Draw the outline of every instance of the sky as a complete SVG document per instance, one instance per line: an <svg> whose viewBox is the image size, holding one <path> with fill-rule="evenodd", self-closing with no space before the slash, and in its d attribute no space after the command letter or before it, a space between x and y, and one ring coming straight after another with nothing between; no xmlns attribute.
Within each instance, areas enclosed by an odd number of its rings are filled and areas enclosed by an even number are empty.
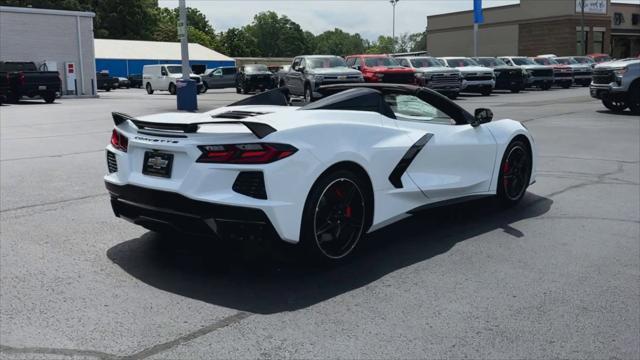
<svg viewBox="0 0 640 360"><path fill-rule="evenodd" d="M186 0L187 6L196 8L205 14L217 32L226 30L231 27L241 27L250 23L254 15L260 12L270 10L289 17L304 29L316 34L338 27L350 33L358 33L365 38L373 40L380 35L392 35L392 6L388 0L198 0ZM403 33L412 33L424 31L426 25L426 16L457 11L469 10L473 8L473 0L399 0L396 6L396 36ZM518 4L519 0L483 0L483 8L505 5ZM159 5L166 7L177 7L177 0L159 0ZM640 4L640 0L621 0L616 2ZM554 0L538 0L542 1L556 1Z"/></svg>

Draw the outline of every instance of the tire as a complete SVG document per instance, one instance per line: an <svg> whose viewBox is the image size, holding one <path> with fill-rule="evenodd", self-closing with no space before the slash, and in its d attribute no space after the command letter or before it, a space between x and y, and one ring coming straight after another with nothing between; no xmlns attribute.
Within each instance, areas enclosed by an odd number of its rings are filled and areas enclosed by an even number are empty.
<svg viewBox="0 0 640 360"><path fill-rule="evenodd" d="M202 94L206 93L209 88L208 87L207 83L205 82L203 82L203 84L201 92Z"/></svg>
<svg viewBox="0 0 640 360"><path fill-rule="evenodd" d="M531 175L532 161L530 148L521 140L515 140L510 143L505 152L501 163L498 181L497 198L504 206L512 206L517 204L524 196L529 185Z"/></svg>
<svg viewBox="0 0 640 360"><path fill-rule="evenodd" d="M565 82L561 84L561 87L564 89L569 89L572 85L573 84L569 82Z"/></svg>
<svg viewBox="0 0 640 360"><path fill-rule="evenodd" d="M241 94L242 92L241 88L237 87L236 88L236 92L237 94Z"/></svg>
<svg viewBox="0 0 640 360"><path fill-rule="evenodd" d="M105 87L105 91L110 92L111 91L111 87L107 87L106 89Z"/></svg>
<svg viewBox="0 0 640 360"><path fill-rule="evenodd" d="M515 88L511 88L510 91L510 92L516 94L514 93L519 93L521 91L520 87L513 87Z"/></svg>
<svg viewBox="0 0 640 360"><path fill-rule="evenodd" d="M147 83L145 87L148 94L151 95L155 92L154 91L150 83Z"/></svg>
<svg viewBox="0 0 640 360"><path fill-rule="evenodd" d="M640 83L637 83L633 85L629 92L629 98L628 105L632 113L636 115L640 115Z"/></svg>
<svg viewBox="0 0 640 360"><path fill-rule="evenodd" d="M6 97L6 103L13 104L15 104L19 103L19 97L12 93L8 93Z"/></svg>
<svg viewBox="0 0 640 360"><path fill-rule="evenodd" d="M490 96L493 90L494 89L485 89L481 91L481 95L484 96Z"/></svg>
<svg viewBox="0 0 640 360"><path fill-rule="evenodd" d="M609 98L604 98L606 99L602 99L602 102L605 107L615 113L621 113L625 110L627 109L628 105L624 100L613 99Z"/></svg>
<svg viewBox="0 0 640 360"><path fill-rule="evenodd" d="M551 84L547 83L545 83L540 86L540 88L541 90L546 91L550 89L551 88Z"/></svg>
<svg viewBox="0 0 640 360"><path fill-rule="evenodd" d="M177 91L176 86L174 83L170 83L168 89L169 93L172 95L176 95Z"/></svg>
<svg viewBox="0 0 640 360"><path fill-rule="evenodd" d="M313 94L309 85L310 84L306 84L304 90L304 97L305 103L310 103L314 101Z"/></svg>
<svg viewBox="0 0 640 360"><path fill-rule="evenodd" d="M459 94L457 93L449 93L448 95L447 93L447 97L452 100L458 99L457 98Z"/></svg>
<svg viewBox="0 0 640 360"><path fill-rule="evenodd" d="M46 92L48 93L43 93L41 96L45 102L46 103L52 103L54 102L56 97L55 92Z"/></svg>
<svg viewBox="0 0 640 360"><path fill-rule="evenodd" d="M303 212L301 234L301 245L307 256L316 261L335 262L342 260L353 251L366 232L367 222L370 214L369 203L365 190L365 182L352 172L348 170L340 170L324 175L316 181L308 195Z"/></svg>
<svg viewBox="0 0 640 360"><path fill-rule="evenodd" d="M243 86L242 91L245 94L249 94L250 92L250 88L247 86Z"/></svg>

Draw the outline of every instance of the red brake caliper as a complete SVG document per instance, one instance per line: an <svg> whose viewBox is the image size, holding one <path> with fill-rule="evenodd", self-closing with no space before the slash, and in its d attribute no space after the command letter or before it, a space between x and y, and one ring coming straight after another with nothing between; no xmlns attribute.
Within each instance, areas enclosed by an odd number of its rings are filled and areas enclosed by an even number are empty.
<svg viewBox="0 0 640 360"><path fill-rule="evenodd" d="M503 166L503 170L502 168L504 179L504 183L507 188L509 185L509 180L507 176L508 175L510 171L510 167L508 161L506 161Z"/></svg>

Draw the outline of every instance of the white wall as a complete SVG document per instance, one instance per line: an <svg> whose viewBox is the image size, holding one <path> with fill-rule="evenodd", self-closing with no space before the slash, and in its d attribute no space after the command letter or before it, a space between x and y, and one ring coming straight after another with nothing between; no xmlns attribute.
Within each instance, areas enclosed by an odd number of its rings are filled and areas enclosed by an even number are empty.
<svg viewBox="0 0 640 360"><path fill-rule="evenodd" d="M66 91L66 81L64 77L64 68L65 62L74 62L76 66L78 87L78 94L92 95L92 81L95 77L95 61L93 43L93 18L85 13L35 9L23 9L31 12L16 12L10 7L0 7L0 61L32 61L39 65L45 60L57 62L57 69L61 74L63 86L63 91ZM82 57L80 53L78 37L78 18L80 27L80 45L82 49ZM44 13L36 13L40 10Z"/></svg>

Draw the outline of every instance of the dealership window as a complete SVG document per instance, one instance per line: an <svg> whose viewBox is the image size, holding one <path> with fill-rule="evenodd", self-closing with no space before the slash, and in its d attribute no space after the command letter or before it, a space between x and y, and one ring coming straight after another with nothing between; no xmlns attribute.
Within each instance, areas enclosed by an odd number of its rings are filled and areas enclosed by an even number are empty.
<svg viewBox="0 0 640 360"><path fill-rule="evenodd" d="M603 53L604 47L604 32L601 32L597 31L593 33L593 53Z"/></svg>
<svg viewBox="0 0 640 360"><path fill-rule="evenodd" d="M582 47L581 35L584 33L580 30L577 30L576 36L577 42L576 46L577 52L575 52L579 55L583 55L587 53ZM585 39L585 45L588 49L589 39L589 34L588 30L585 29L584 35Z"/></svg>

